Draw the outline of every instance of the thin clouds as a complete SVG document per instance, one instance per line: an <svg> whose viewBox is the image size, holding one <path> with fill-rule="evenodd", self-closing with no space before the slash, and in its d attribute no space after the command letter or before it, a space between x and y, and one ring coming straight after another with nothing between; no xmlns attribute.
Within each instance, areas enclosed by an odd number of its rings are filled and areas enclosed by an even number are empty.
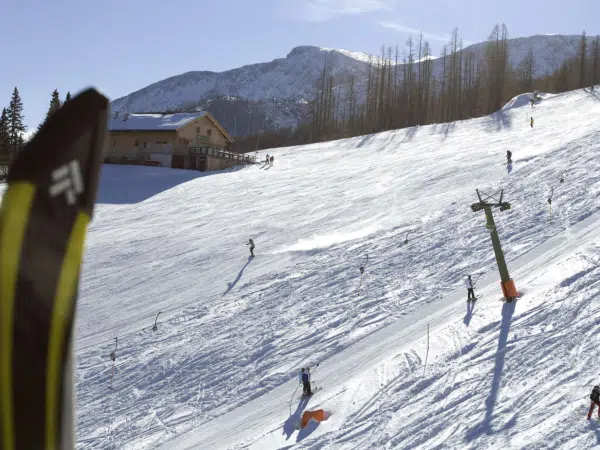
<svg viewBox="0 0 600 450"><path fill-rule="evenodd" d="M395 4L397 0L290 0L290 5L293 5L293 9L298 12L303 19L311 21L326 21L340 15L361 14L385 10L391 10Z"/></svg>
<svg viewBox="0 0 600 450"><path fill-rule="evenodd" d="M422 33L424 38L433 41L443 42L445 43L450 41L451 37L450 35L441 35L427 32L413 28L402 25L394 22L384 21L380 21L379 25L386 28L392 29L396 31L414 35L420 35L422 31ZM463 45L471 45L470 41L463 39Z"/></svg>

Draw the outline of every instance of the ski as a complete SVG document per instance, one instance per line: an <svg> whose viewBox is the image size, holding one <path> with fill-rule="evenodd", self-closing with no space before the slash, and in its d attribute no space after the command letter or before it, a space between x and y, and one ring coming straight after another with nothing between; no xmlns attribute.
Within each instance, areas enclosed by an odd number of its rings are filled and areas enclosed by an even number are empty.
<svg viewBox="0 0 600 450"><path fill-rule="evenodd" d="M68 449L75 448L73 398L73 325L81 263L87 226L92 216L96 196L107 124L108 100L94 89L88 89L72 99L50 116L40 130L17 156L7 175L8 187L3 197L0 211L0 449L11 450L25 448Z"/></svg>
<svg viewBox="0 0 600 450"><path fill-rule="evenodd" d="M302 394L302 395L298 397L298 400L306 399L310 398L316 393L322 390L322 388L318 387L313 390L311 395L306 395Z"/></svg>

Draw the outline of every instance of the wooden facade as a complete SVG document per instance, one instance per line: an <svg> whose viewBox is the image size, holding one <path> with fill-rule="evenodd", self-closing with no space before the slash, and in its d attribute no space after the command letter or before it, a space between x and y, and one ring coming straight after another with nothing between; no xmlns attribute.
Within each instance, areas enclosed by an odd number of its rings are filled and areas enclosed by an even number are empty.
<svg viewBox="0 0 600 450"><path fill-rule="evenodd" d="M232 153L226 150L234 141L224 128L207 111L198 113L154 114L126 114L122 116L114 116L109 124L109 133L108 146L105 151L105 161L110 162L128 161L134 163L165 166L175 168L201 170L217 170L237 164L248 164L254 158Z"/></svg>

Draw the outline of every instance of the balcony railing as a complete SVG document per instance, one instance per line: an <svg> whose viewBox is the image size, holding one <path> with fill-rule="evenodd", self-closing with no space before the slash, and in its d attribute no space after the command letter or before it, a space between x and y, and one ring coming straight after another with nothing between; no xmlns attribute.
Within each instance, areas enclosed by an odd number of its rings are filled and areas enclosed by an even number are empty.
<svg viewBox="0 0 600 450"><path fill-rule="evenodd" d="M251 155L238 153L229 152L221 149L210 148L206 147L189 147L189 152L190 156L210 156L223 159L227 159L232 160L240 164L253 164L257 161L255 155Z"/></svg>

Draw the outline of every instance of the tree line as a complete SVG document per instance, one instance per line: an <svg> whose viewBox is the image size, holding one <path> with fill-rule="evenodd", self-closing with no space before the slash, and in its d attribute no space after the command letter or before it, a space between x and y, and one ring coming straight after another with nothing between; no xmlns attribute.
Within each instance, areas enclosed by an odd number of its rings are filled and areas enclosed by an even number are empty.
<svg viewBox="0 0 600 450"><path fill-rule="evenodd" d="M430 44L421 35L416 41L409 39L402 51L397 47L382 47L380 55L369 59L366 79L335 79L326 60L315 90L314 99L309 103L310 119L295 129L286 129L239 138L235 150L245 151L284 146L305 144L357 136L394 129L481 117L497 111L509 100L518 94L539 90L556 93L600 84L600 40L598 36L591 39L583 31L576 56L566 60L553 73L537 73L534 50L530 49L519 63L513 67L510 63L507 26L499 24L494 27L481 51L465 51L458 29L454 30L448 44L444 46L438 61L432 57Z"/></svg>
<svg viewBox="0 0 600 450"><path fill-rule="evenodd" d="M8 107L3 107L0 116L0 160L7 159L10 155L14 155L23 145L25 141L24 137L27 127L24 123L23 104L18 88L15 86ZM60 108L63 102L60 101L58 90L55 89L52 94L48 111L45 120L58 109ZM71 96L69 91L66 96L65 101L69 101ZM38 127L38 131L43 124L43 121Z"/></svg>

